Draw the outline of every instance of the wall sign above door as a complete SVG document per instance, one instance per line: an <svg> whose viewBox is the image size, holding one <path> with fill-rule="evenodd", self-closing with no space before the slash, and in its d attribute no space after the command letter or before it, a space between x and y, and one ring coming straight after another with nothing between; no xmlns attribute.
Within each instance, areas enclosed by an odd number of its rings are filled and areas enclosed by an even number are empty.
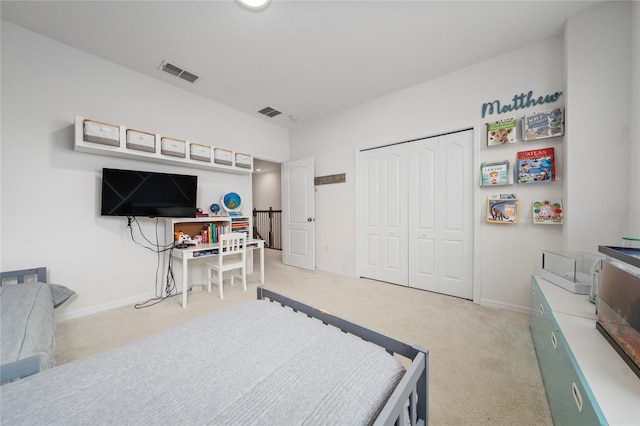
<svg viewBox="0 0 640 426"><path fill-rule="evenodd" d="M511 112L515 110L527 108L538 105L555 102L563 92L557 92L543 96L534 97L533 91L529 91L527 94L523 93L514 95L512 99L512 103L502 105L499 99L492 102L484 103L482 106L482 119L487 114L491 115L495 112L499 114Z"/></svg>
<svg viewBox="0 0 640 426"><path fill-rule="evenodd" d="M346 182L346 176L345 172L340 174L329 175L316 177L314 179L314 184L317 185L331 184L338 183L342 183Z"/></svg>

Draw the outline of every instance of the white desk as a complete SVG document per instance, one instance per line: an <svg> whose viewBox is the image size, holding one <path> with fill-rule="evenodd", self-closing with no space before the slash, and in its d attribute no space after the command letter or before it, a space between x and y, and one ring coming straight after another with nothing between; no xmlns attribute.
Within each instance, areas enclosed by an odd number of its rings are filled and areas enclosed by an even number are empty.
<svg viewBox="0 0 640 426"><path fill-rule="evenodd" d="M212 256L217 256L218 243L213 243L209 244L201 244L182 249L173 249L171 252L172 256L182 260L182 305L184 309L187 306L188 280L188 266L189 260L202 258ZM247 249L259 249L260 257L260 282L264 285L264 240L251 239L247 241Z"/></svg>

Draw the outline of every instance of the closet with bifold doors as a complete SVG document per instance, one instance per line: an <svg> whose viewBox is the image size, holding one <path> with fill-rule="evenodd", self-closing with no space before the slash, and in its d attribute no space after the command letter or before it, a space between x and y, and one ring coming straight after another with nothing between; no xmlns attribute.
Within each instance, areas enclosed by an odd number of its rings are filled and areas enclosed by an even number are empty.
<svg viewBox="0 0 640 426"><path fill-rule="evenodd" d="M472 300L473 245L473 130L467 130L360 151L359 156L359 268L361 277L422 289Z"/></svg>

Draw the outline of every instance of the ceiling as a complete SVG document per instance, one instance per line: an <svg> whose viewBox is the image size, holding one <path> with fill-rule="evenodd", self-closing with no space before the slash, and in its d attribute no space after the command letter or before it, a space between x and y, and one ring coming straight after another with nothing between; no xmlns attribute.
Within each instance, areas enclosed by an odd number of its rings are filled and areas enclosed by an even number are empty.
<svg viewBox="0 0 640 426"><path fill-rule="evenodd" d="M0 12L3 19L133 70L286 128L293 128L358 104L398 91L526 45L562 33L566 17L596 5L597 1L323 1L272 1L266 9L250 10L231 0L207 1L148 1L2 1ZM164 60L200 77L193 84L159 69ZM283 113L271 119L256 112L268 105Z"/></svg>

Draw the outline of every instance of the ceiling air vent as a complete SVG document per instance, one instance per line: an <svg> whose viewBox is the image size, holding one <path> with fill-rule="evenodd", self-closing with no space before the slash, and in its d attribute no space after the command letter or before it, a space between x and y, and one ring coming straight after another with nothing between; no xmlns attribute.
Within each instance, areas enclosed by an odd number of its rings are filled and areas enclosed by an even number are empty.
<svg viewBox="0 0 640 426"><path fill-rule="evenodd" d="M192 83L196 81L199 77L198 76L193 74L186 71L184 71L177 77L179 77L183 79Z"/></svg>
<svg viewBox="0 0 640 426"><path fill-rule="evenodd" d="M170 63L163 61L160 67L162 70L170 74L192 83L199 79L199 76L184 70Z"/></svg>
<svg viewBox="0 0 640 426"><path fill-rule="evenodd" d="M259 113L267 116L271 118L281 114L282 112L268 106L258 111Z"/></svg>

